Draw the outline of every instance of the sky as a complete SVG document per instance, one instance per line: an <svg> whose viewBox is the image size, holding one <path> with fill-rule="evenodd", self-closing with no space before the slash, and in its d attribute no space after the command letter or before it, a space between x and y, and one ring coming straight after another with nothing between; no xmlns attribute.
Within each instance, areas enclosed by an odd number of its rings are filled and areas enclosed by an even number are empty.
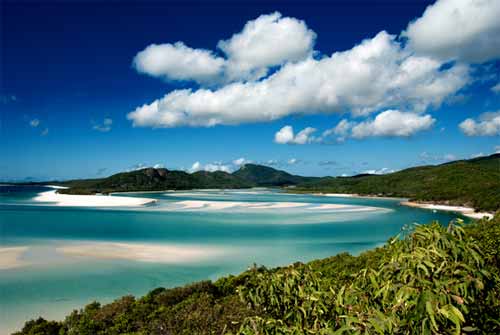
<svg viewBox="0 0 500 335"><path fill-rule="evenodd" d="M363 173L386 173L417 165L436 164L500 152L500 2L496 0L322 1L25 1L1 1L0 134L0 181L14 181L104 177L117 172L152 166L193 171L202 169L232 171L249 162L268 165L301 175L336 176Z"/></svg>

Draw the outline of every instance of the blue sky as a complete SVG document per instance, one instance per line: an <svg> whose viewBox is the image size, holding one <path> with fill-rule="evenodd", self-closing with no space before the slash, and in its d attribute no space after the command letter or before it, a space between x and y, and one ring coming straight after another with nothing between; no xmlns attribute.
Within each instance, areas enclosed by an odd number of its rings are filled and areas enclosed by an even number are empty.
<svg viewBox="0 0 500 335"><path fill-rule="evenodd" d="M364 172L386 172L416 165L440 163L451 160L500 151L500 88L499 84L500 32L500 7L495 0L485 1L481 7L474 0L404 1L387 1L371 3L364 1L325 1L181 2L61 2L4 2L2 15L1 68L0 180L57 179L103 176L141 166L161 165L171 169L212 169L234 170L244 161L266 164L304 175L349 175ZM456 29L461 14L470 21Z"/></svg>

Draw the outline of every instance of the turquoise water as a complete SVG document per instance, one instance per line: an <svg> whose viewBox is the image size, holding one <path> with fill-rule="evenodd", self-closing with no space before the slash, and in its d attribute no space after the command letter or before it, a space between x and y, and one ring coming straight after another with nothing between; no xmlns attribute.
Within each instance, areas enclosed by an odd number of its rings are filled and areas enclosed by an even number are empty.
<svg viewBox="0 0 500 335"><path fill-rule="evenodd" d="M154 198L159 201L154 205L143 208L93 208L61 207L33 201L34 196L49 189L41 187L0 187L0 248L23 247L23 251L18 257L18 264L0 270L0 333L6 333L20 327L25 320L39 316L60 319L72 309L81 307L94 300L107 302L126 294L141 295L156 287L170 287L204 279L214 279L230 273L239 273L254 263L274 266L326 257L345 251L355 254L382 244L390 237L398 233L403 225L415 222L423 224L437 219L444 223L454 219L457 215L399 206L399 200L346 198L287 194L269 190L209 191L193 191L119 195ZM185 206L193 201L204 206L193 208ZM338 209L329 204L348 205Z"/></svg>

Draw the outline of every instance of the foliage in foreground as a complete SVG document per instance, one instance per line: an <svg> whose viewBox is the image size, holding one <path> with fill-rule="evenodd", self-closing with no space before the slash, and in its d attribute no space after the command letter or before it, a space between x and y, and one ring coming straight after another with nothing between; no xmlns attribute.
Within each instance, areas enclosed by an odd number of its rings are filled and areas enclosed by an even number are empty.
<svg viewBox="0 0 500 335"><path fill-rule="evenodd" d="M157 289L137 300L129 296L103 306L95 302L78 311L73 311L62 323L40 319L27 322L20 334L38 335L59 334L248 334L465 334L500 334L500 271L499 267L500 219L498 214L492 221L483 221L464 227L454 224L444 227L436 223L416 227L399 238L392 238L384 247L366 252L357 257L345 254L304 264L298 263L285 268L272 269L254 268L237 276L225 277L213 283L208 281L173 289Z"/></svg>

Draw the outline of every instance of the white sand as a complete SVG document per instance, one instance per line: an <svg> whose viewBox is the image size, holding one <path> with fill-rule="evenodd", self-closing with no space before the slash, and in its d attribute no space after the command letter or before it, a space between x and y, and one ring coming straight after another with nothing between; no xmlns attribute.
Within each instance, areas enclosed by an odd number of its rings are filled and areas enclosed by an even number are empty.
<svg viewBox="0 0 500 335"><path fill-rule="evenodd" d="M351 194L333 193L319 193L318 195L330 197L357 197L360 195L355 194Z"/></svg>
<svg viewBox="0 0 500 335"><path fill-rule="evenodd" d="M476 219L480 219L485 217L489 219L493 218L493 214L485 212L475 212L474 208L461 206L453 206L433 204L419 203L407 201L401 203L401 205L412 207L434 210L453 212L460 213L465 216Z"/></svg>
<svg viewBox="0 0 500 335"><path fill-rule="evenodd" d="M248 203L251 205L247 207L249 208L262 209L273 209L292 208L308 206L311 204L307 203L303 203L289 202L285 202L269 203L265 202L263 203Z"/></svg>
<svg viewBox="0 0 500 335"><path fill-rule="evenodd" d="M198 261L219 256L224 254L224 250L220 248L201 246L171 245L151 244L119 243L92 242L88 243L74 244L57 247L56 251L69 256L88 257L103 259L123 259L146 262L171 263L182 263Z"/></svg>
<svg viewBox="0 0 500 335"><path fill-rule="evenodd" d="M101 195L73 195L56 193L56 190L47 191L39 193L33 200L41 202L50 202L57 206L66 206L89 207L117 207L124 206L128 207L143 206L143 205L156 202L156 199L129 197L111 196Z"/></svg>
<svg viewBox="0 0 500 335"><path fill-rule="evenodd" d="M204 210L208 211L223 210L229 209L230 210L273 210L295 208L318 211L327 211L332 210L356 212L361 212L383 210L383 208L364 206L337 204L321 204L309 203L287 202L242 202L220 201L187 200L186 200L172 203L180 207L176 208L166 208L166 210ZM158 206L157 210L162 210L162 208Z"/></svg>
<svg viewBox="0 0 500 335"><path fill-rule="evenodd" d="M309 209L318 210L338 209L351 208L363 208L359 206L353 206L337 204L323 204L313 207L312 207Z"/></svg>
<svg viewBox="0 0 500 335"><path fill-rule="evenodd" d="M22 255L28 250L28 247L23 246L19 247L10 247L0 248L0 270L15 268L22 266L27 265L27 263L21 260Z"/></svg>

